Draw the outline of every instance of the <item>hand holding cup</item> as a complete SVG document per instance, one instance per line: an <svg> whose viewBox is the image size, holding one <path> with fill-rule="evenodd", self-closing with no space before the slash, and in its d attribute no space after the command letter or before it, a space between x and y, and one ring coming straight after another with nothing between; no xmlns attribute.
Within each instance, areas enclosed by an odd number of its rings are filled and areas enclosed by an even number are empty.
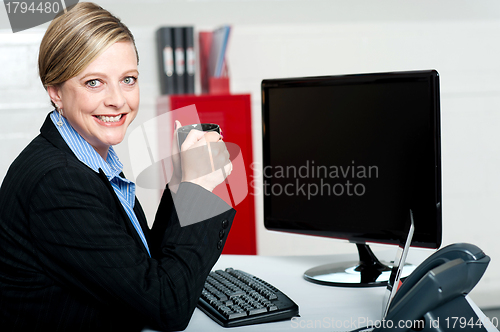
<svg viewBox="0 0 500 332"><path fill-rule="evenodd" d="M220 129L218 125L210 124L199 124L180 127L180 122L176 121L176 133L174 141L178 141L178 145L180 148L180 158L174 158L174 174L173 178L181 179L182 182L191 182L197 184L210 191L225 180L232 170L232 165L229 158L229 154L220 134ZM198 129L205 129L210 131L202 131ZM178 147L174 143L174 150Z"/></svg>

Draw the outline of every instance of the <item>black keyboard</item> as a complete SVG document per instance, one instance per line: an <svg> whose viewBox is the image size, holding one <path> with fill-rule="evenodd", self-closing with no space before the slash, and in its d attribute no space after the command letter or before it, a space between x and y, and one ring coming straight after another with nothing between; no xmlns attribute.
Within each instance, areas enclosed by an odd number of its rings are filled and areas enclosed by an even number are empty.
<svg viewBox="0 0 500 332"><path fill-rule="evenodd" d="M225 327L232 327L290 319L295 316L298 316L299 308L291 299L275 287L264 281L248 273L230 268L223 270L217 270L210 273L206 280L205 285L198 303L198 307L210 317L219 324Z"/></svg>

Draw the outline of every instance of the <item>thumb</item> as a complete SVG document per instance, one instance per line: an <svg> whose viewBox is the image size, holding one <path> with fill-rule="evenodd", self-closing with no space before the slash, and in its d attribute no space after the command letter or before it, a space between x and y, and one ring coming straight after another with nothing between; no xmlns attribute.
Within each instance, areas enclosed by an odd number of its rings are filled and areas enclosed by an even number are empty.
<svg viewBox="0 0 500 332"><path fill-rule="evenodd" d="M179 153L178 141L178 137L177 132L181 125L180 121L176 120L174 124L174 131L173 135L172 154L174 155L178 153Z"/></svg>

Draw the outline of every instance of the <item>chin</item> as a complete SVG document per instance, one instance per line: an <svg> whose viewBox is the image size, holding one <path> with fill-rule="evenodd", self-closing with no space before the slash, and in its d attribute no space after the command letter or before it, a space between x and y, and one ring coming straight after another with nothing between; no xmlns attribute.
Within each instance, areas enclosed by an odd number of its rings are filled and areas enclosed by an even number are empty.
<svg viewBox="0 0 500 332"><path fill-rule="evenodd" d="M123 142L124 138L123 136L122 138L110 140L108 145L111 146L117 145Z"/></svg>
<svg viewBox="0 0 500 332"><path fill-rule="evenodd" d="M103 134L100 138L102 142L104 142L109 145L113 145L121 143L124 139L127 131L122 128L116 131L117 127L115 130L109 130L109 129L103 133Z"/></svg>
<svg viewBox="0 0 500 332"><path fill-rule="evenodd" d="M124 139L124 136L114 137L108 137L110 136L106 137L98 138L99 144L100 142L99 146L112 146L120 144Z"/></svg>

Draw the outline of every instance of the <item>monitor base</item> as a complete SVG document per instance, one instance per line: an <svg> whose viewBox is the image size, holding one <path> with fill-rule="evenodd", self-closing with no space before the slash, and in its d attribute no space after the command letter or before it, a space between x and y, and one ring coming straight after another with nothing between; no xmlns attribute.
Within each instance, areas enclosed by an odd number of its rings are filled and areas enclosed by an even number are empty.
<svg viewBox="0 0 500 332"><path fill-rule="evenodd" d="M359 257L359 261L354 261L334 263L318 266L310 269L305 272L303 276L305 280L322 285L346 287L368 287L387 286L391 273L393 263L383 262L379 261L367 244L356 244L358 249ZM405 278L415 270L416 266L409 264L404 264L401 278Z"/></svg>

